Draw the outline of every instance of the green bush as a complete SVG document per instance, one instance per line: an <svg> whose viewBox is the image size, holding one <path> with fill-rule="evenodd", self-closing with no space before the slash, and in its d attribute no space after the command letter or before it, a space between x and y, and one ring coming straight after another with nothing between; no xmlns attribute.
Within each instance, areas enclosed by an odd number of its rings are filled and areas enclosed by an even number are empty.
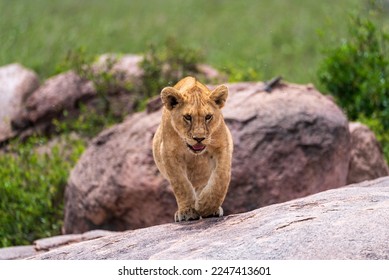
<svg viewBox="0 0 389 280"><path fill-rule="evenodd" d="M328 50L325 57L319 69L318 75L321 82L331 94L333 94L341 107L344 108L350 120L359 120L369 125L375 131L383 146L389 160L389 141L386 131L389 131L389 64L388 47L389 35L379 28L377 23L367 17L357 16L351 16L349 23L349 38L345 40L338 46Z"/></svg>
<svg viewBox="0 0 389 280"><path fill-rule="evenodd" d="M328 51L327 56L324 60L319 70L319 78L322 83L337 99L339 103L346 111L350 119L358 119L360 114L370 118L376 118L381 120L385 128L389 128L389 63L388 50L386 45L389 39L389 35L378 28L374 22L367 18L363 18L356 16L352 16L350 22L350 39L343 41L341 45Z"/></svg>
<svg viewBox="0 0 389 280"><path fill-rule="evenodd" d="M123 115L119 116L114 114L110 111L104 114L101 114L98 109L92 107L88 108L84 104L80 104L79 115L73 118L68 118L68 114L66 111L62 112L62 117L59 119L54 119L52 122L55 128L55 134L67 135L75 132L86 139L90 139L94 137L104 129L110 126L122 121L124 117Z"/></svg>
<svg viewBox="0 0 389 280"><path fill-rule="evenodd" d="M24 143L14 141L7 146L5 151L0 151L0 176L1 180L0 187L0 247L28 244L37 239L60 234L63 217L63 193L69 172L85 148L84 140L74 139L69 136L64 137L57 143L50 143L47 139L40 137L32 137Z"/></svg>
<svg viewBox="0 0 389 280"><path fill-rule="evenodd" d="M261 66L260 64L255 65L255 67L244 67L240 65L234 64L235 65L229 64L231 65L226 66L225 71L228 76L228 81L232 83L234 82L251 81L259 81L263 79L263 75L262 71Z"/></svg>

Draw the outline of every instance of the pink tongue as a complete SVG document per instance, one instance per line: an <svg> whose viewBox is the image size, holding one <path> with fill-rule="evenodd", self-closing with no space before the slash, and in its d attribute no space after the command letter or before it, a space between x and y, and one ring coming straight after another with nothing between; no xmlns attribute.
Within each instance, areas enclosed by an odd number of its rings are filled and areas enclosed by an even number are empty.
<svg viewBox="0 0 389 280"><path fill-rule="evenodd" d="M195 144L197 145L192 146L193 149L197 151L201 150L205 148L205 146L200 144Z"/></svg>

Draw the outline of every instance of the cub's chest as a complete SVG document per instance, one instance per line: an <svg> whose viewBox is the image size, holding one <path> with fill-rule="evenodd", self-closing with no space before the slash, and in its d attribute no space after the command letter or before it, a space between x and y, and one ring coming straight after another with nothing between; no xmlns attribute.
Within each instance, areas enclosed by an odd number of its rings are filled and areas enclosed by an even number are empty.
<svg viewBox="0 0 389 280"><path fill-rule="evenodd" d="M187 175L190 180L192 179L201 178L209 178L210 175L216 164L214 157L207 152L206 152L202 155L193 155L189 154L185 155L185 168Z"/></svg>

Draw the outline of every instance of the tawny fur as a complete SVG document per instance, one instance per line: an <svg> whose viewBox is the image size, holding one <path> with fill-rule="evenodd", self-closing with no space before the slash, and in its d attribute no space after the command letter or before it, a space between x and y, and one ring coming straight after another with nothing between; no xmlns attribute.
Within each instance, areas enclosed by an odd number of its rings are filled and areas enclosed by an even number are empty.
<svg viewBox="0 0 389 280"><path fill-rule="evenodd" d="M212 91L192 77L186 77L180 81L173 87L167 87L162 90L161 97L164 105L161 124L157 130L153 140L153 156L159 170L172 186L178 206L178 210L175 214L175 221L199 219L200 217L219 216L224 215L221 206L225 198L230 180L233 144L231 134L225 123L220 110L225 104L228 94L228 89L223 84Z"/></svg>

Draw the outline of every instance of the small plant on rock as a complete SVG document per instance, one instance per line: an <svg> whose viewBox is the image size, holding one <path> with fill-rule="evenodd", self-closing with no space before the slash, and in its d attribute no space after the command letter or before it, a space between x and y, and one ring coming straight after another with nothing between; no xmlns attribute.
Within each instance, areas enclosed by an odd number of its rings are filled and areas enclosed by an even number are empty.
<svg viewBox="0 0 389 280"><path fill-rule="evenodd" d="M53 121L56 133L67 133L75 131L86 137L92 137L106 127L116 123L121 122L127 113L133 109L132 107L121 110L117 108L126 104L117 105L117 102L113 102L114 96L119 94L129 96L133 92L133 85L125 79L125 74L114 69L115 64L118 62L119 56L109 55L102 56L97 62L95 57L88 54L83 47L69 51L64 61L57 67L59 72L71 69L77 73L83 80L92 82L98 98L94 99L93 102L86 102L81 100L78 102L79 114L69 118L68 111L63 111L61 116Z"/></svg>

